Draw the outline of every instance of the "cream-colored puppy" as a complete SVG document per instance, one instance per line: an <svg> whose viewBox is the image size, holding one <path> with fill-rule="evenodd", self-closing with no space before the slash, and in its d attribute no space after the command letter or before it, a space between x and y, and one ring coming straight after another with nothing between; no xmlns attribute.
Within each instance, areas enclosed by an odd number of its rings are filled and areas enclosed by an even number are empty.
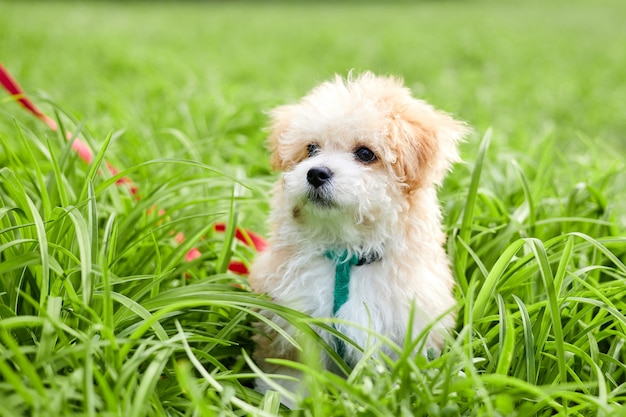
<svg viewBox="0 0 626 417"><path fill-rule="evenodd" d="M412 311L413 337L439 317L428 337L425 349L441 347L443 332L454 324L453 279L443 247L445 236L441 228L441 215L436 192L451 164L459 160L457 144L467 132L466 126L422 101L414 99L399 79L377 76L367 72L344 80L340 77L320 85L296 104L279 107L271 112L269 145L272 166L283 173L275 187L270 218L271 230L270 249L260 254L252 268L250 284L256 292L268 294L275 302L318 318L335 318L369 328L402 346ZM295 347L268 329L269 337L259 336L255 358L266 372L289 372L263 362L266 357L298 359ZM351 365L360 359L360 352L324 331L320 334ZM336 324L338 330L364 348L372 336L356 326ZM278 316L270 318L295 337L295 329Z"/></svg>

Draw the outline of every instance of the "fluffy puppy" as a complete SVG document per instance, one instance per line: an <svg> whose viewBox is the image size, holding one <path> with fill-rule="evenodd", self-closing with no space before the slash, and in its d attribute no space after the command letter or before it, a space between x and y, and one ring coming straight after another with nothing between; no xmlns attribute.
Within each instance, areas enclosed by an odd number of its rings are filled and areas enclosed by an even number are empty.
<svg viewBox="0 0 626 417"><path fill-rule="evenodd" d="M337 324L336 329L363 347L372 339L359 326L371 329L402 346L409 321L413 323L412 335L416 336L440 316L428 336L426 348L441 349L444 331L453 325L453 279L443 247L445 236L441 227L441 215L436 192L451 164L459 160L457 144L467 133L466 125L412 97L410 91L397 78L376 76L368 72L345 80L338 76L314 89L298 103L279 107L271 112L269 144L272 167L283 172L273 191L270 248L259 255L251 270L250 284L254 291L267 294L277 303L319 318L337 318L358 326ZM298 360L296 349L283 338L266 328L270 337L258 336L254 358L266 372L290 373L263 361L269 357ZM360 358L359 351L339 341L327 332L320 332L326 341L337 349L350 365ZM342 295L337 295L337 271L348 264L348 281ZM297 331L279 316L272 316L272 320L295 337Z"/></svg>

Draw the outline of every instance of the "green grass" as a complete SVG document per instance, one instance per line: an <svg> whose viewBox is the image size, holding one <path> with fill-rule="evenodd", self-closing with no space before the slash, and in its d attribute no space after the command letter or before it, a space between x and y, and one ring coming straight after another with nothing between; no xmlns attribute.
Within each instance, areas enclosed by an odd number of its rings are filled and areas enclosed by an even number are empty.
<svg viewBox="0 0 626 417"><path fill-rule="evenodd" d="M5 95L0 98L0 416L208 416L212 415L419 416L621 416L626 398L626 211L625 136L626 7L619 1L579 2L430 2L390 5L257 3L138 3L4 2L0 16L0 58L40 106L97 150L96 163L89 167L76 156L61 134L52 133ZM309 320L246 291L245 279L226 272L229 259L251 261L255 253L233 241L232 228L224 234L213 232L214 221L236 224L264 233L269 188L276 175L270 172L264 142L265 110L297 98L322 80L352 68L402 75L417 95L471 123L476 132L461 149L466 163L457 166L441 191L459 299L457 328L439 359L411 358L412 345L398 347L399 361L364 360L345 379L319 369L314 359L322 344L310 336L298 341L311 356L302 364L311 396L303 399L297 412L281 408L274 394L262 397L249 388L256 369L248 359L257 308L276 309L308 334ZM102 161L112 162L139 187L139 200L107 173ZM196 244L203 256L187 263L184 254ZM188 238L180 247L173 237L179 231Z"/></svg>

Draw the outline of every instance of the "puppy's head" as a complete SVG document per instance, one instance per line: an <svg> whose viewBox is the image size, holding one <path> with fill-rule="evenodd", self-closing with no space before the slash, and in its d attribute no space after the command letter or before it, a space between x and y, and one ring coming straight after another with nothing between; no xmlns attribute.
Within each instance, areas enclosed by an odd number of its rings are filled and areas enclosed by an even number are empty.
<svg viewBox="0 0 626 417"><path fill-rule="evenodd" d="M351 224L368 226L400 211L407 202L407 196L417 189L439 185L452 163L459 160L457 143L467 132L466 126L422 101L414 99L401 81L390 77L378 77L369 72L344 80L338 75L334 80L321 84L296 104L278 107L271 112L269 144L272 167L283 172L283 189L294 218L344 222L347 215L351 220Z"/></svg>

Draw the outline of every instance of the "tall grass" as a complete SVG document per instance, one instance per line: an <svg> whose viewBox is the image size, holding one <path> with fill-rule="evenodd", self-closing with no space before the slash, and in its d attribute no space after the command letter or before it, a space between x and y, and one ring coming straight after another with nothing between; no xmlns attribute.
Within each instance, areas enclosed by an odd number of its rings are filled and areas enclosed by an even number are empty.
<svg viewBox="0 0 626 417"><path fill-rule="evenodd" d="M56 138L41 140L18 125L14 131L27 150L24 159L10 154L11 165L0 170L2 188L0 220L2 319L0 329L2 341L2 410L8 415L70 415L74 413L99 414L103 410L126 415L144 415L150 410L184 410L188 402L181 394L181 384L190 376L186 365L172 367L185 356L185 350L189 345L216 374L230 374L242 366L240 342L247 343L250 334L247 311L257 303L257 297L237 288L238 279L217 268L233 253L221 250L230 238L214 234L210 219L234 207L238 198L232 193L240 184L213 169L193 161L151 161L154 166L180 167L181 174L174 183L164 184L156 190L144 190L138 202L124 186L117 186L98 163L107 150L104 145L90 168L72 153L70 145ZM198 243L203 256L188 263L184 260L185 252ZM173 231L190 229L183 245L177 245ZM233 389L244 390L234 379ZM167 211L162 215L154 206ZM11 150L6 142L2 149ZM184 331L176 329L182 323Z"/></svg>
<svg viewBox="0 0 626 417"><path fill-rule="evenodd" d="M9 97L0 103L0 416L48 416L373 415L380 416L621 416L626 398L626 243L624 221L624 151L620 69L626 61L623 45L626 35L613 11L583 1L567 8L530 3L525 6L479 2L385 6L230 5L82 5L9 2L0 19L8 35L0 37L0 50L11 51L1 59L30 90L45 90L33 95L64 127L54 134L32 121ZM325 77L352 67L403 74L416 93L469 121L478 133L461 149L467 162L456 167L441 192L449 238L447 244L457 281L458 323L439 358L411 356L424 335L412 335L405 346L393 346L399 360L375 357L370 350L354 369L338 376L321 369L316 358L327 347L311 328L332 327L271 303L265 298L247 291L246 280L227 271L230 260L252 261L255 252L234 238L235 224L263 232L269 188L273 180L263 148L263 110L296 97ZM251 389L253 378L264 377L249 358L259 309L273 309L302 330L302 338L294 341L306 354L302 364L284 363L302 369L309 396L281 391L299 405L288 411L273 391L263 396ZM80 160L64 137L67 129L88 142L97 153L91 166ZM104 160L126 169L112 177ZM116 181L130 176L139 194ZM195 246L202 255L188 262L184 255ZM225 234L214 231L216 221L229 224ZM297 38L301 54L292 47Z"/></svg>

